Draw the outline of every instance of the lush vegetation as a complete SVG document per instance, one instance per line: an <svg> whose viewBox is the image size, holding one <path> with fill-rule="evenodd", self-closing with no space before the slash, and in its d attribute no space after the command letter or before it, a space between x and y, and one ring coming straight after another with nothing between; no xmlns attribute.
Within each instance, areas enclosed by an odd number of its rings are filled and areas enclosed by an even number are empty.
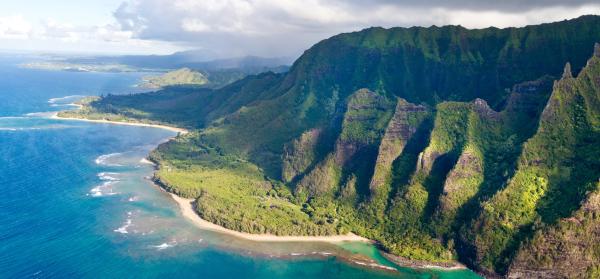
<svg viewBox="0 0 600 279"><path fill-rule="evenodd" d="M161 163L161 168L155 175L155 180L165 188L181 196L196 199L197 210L204 219L228 228L240 231L254 233L266 233L278 235L325 235L345 233L349 231L334 220L321 220L297 204L293 203L293 197L287 188L265 179L257 167L239 158L222 154L216 149L195 141L195 137L191 135L178 138L167 145L163 145L151 154L151 159Z"/></svg>
<svg viewBox="0 0 600 279"><path fill-rule="evenodd" d="M510 267L509 277L519 277L524 278L542 275L548 278L557 277L580 278L600 278L600 261L598 261L600 249L600 182L595 185L596 190L589 193L581 206L571 217L562 219L555 225L544 225L535 232L533 237L523 244Z"/></svg>
<svg viewBox="0 0 600 279"><path fill-rule="evenodd" d="M468 239L474 244L478 262L484 267L504 272L521 241L530 237L537 224L553 224L560 218L568 217L577 209L587 193L595 188L595 183L600 177L600 160L600 117L600 84L598 83L600 75L600 57L594 56L576 78L572 77L568 65L562 79L555 84L552 95L542 115L537 133L525 143L515 173L509 181L507 186L483 204L481 213L468 228Z"/></svg>
<svg viewBox="0 0 600 279"><path fill-rule="evenodd" d="M455 26L420 28L376 28L335 36L319 43L304 53L286 74L266 73L249 77L217 90L173 87L147 94L105 97L91 102L77 113L80 117L134 119L172 124L194 129L192 133L160 146L151 157L161 165L155 177L166 188L180 195L197 199L197 210L202 217L227 227L247 232L285 234L330 234L351 231L379 241L384 249L408 259L441 262L459 260L483 272L506 274L516 259L542 258L543 251L530 248L551 232L564 231L564 220L577 213L600 177L600 46L596 45L595 55L589 59L595 41L600 41L600 17L586 16L574 20L521 28L469 30ZM592 275L598 267L585 264ZM587 253L597 262L599 253ZM568 238L564 245L575 245ZM574 79L570 66L577 72Z"/></svg>

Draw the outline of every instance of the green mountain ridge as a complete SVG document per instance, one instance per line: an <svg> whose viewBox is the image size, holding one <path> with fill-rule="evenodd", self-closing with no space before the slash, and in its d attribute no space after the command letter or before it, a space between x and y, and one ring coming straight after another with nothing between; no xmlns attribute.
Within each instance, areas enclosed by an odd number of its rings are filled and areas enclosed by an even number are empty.
<svg viewBox="0 0 600 279"><path fill-rule="evenodd" d="M597 218L594 209L600 174L600 45L600 16L585 16L573 20L518 28L469 30L458 26L398 28L371 28L358 32L341 34L318 43L303 54L286 74L265 73L249 77L217 90L170 87L158 92L125 96L108 96L92 102L80 111L62 113L66 116L140 121L173 124L194 130L160 146L150 157L161 165L154 178L170 191L196 200L197 212L207 220L238 231L284 235L317 235L353 232L378 241L387 252L418 262L450 263L457 260L489 276L506 275L516 278L551 273L555 277L590 277L597 275L600 255L593 241L574 241L569 235L597 235ZM566 265L549 273L543 272L567 258L578 271ZM585 224L582 228L572 226L573 221ZM562 250L576 251L563 256ZM555 242L567 248L552 247Z"/></svg>

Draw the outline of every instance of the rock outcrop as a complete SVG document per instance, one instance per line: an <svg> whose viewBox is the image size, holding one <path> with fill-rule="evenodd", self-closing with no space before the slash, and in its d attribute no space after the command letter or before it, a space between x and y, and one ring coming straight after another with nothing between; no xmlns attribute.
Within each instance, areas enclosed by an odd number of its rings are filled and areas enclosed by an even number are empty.
<svg viewBox="0 0 600 279"><path fill-rule="evenodd" d="M412 104L403 99L399 99L396 105L394 115L388 124L384 135L379 146L375 170L372 178L370 182L370 190L372 196L376 196L379 189L390 178L393 162L402 152L407 143L418 129L424 119L429 114L428 109L424 106Z"/></svg>
<svg viewBox="0 0 600 279"><path fill-rule="evenodd" d="M556 225L551 225L537 232L532 239L521 248L510 267L507 278L527 278L600 278L600 190L590 194L579 210L571 217L561 219Z"/></svg>

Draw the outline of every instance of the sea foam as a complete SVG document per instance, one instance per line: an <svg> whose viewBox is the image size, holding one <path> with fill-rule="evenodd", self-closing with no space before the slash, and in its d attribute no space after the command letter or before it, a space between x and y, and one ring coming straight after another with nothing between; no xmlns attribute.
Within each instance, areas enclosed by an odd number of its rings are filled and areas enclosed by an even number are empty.
<svg viewBox="0 0 600 279"><path fill-rule="evenodd" d="M74 105L71 103L62 103L72 99L81 98L86 96L80 95L68 95L70 96L58 97L49 99L48 102L50 105L51 106L57 106L70 105Z"/></svg>
<svg viewBox="0 0 600 279"><path fill-rule="evenodd" d="M92 197L96 197L116 195L118 193L114 192L114 191L112 186L116 183L120 181L118 178L114 177L118 173L102 172L97 174L98 178L103 181L104 181L102 184L95 187L90 190L90 193Z"/></svg>
<svg viewBox="0 0 600 279"><path fill-rule="evenodd" d="M123 234L128 234L128 233L127 229L132 225L132 221L129 217L124 224L120 227L114 230L114 232L117 232Z"/></svg>
<svg viewBox="0 0 600 279"><path fill-rule="evenodd" d="M94 197L110 196L118 194L118 193L113 191L112 186L115 182L116 181L107 181L102 184L91 189L90 192L91 196Z"/></svg>
<svg viewBox="0 0 600 279"><path fill-rule="evenodd" d="M146 158L142 158L139 162L139 163L144 164L154 165L154 163Z"/></svg>
<svg viewBox="0 0 600 279"><path fill-rule="evenodd" d="M56 111L48 111L46 112L33 112L24 114L25 117L19 117L22 118L29 118L33 117L46 118L50 118L54 117L57 113Z"/></svg>
<svg viewBox="0 0 600 279"><path fill-rule="evenodd" d="M3 116L5 117L0 117L0 120L7 119L23 119L26 117L18 116Z"/></svg>
<svg viewBox="0 0 600 279"><path fill-rule="evenodd" d="M118 174L119 173L109 172L102 172L97 174L98 178L104 181L119 181L119 179L113 176Z"/></svg>
<svg viewBox="0 0 600 279"><path fill-rule="evenodd" d="M101 155L95 159L95 163L99 165L112 166L121 166L123 165L111 163L106 162L113 157L123 154L121 153L109 153L111 154L107 154Z"/></svg>
<svg viewBox="0 0 600 279"><path fill-rule="evenodd" d="M155 245L151 247L157 248L158 251L173 247L176 245L176 242L173 242L173 244L165 243L159 244L161 245Z"/></svg>

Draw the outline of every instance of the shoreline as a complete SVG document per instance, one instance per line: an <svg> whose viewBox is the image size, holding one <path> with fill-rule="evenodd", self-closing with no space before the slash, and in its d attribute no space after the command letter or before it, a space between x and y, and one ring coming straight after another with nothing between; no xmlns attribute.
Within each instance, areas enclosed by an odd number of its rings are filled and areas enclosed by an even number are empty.
<svg viewBox="0 0 600 279"><path fill-rule="evenodd" d="M137 123L135 122L125 122L105 120L106 119L99 120L79 118L69 117L64 117L58 116L58 112L54 112L49 118L52 119L63 120L78 121L96 123L106 124L123 125L130 126L147 127L163 129L175 132L182 134L186 134L190 132L186 129L170 126L158 124Z"/></svg>
<svg viewBox="0 0 600 279"><path fill-rule="evenodd" d="M268 234L254 234L241 232L229 229L210 222L201 218L199 214L194 210L193 199L187 199L179 196L166 190L154 181L151 182L170 196L177 205L183 217L189 221L198 228L224 234L251 241L264 242L318 242L334 244L338 244L344 242L350 242L375 243L375 241L352 233L344 235L322 236L280 236ZM430 263L422 263L417 261L401 260L396 256L381 251L382 255L389 260L399 266L417 269L433 269L450 271L468 269L466 266L456 262L447 266ZM163 129L183 134L189 133L188 129L179 128L165 125L115 121L105 120L96 120L80 118L64 117L58 116L58 112L54 112L50 117L52 119L89 122L95 123L119 125L149 127ZM148 163L153 164L155 168L159 166L155 163L144 158ZM370 267L378 267L378 265L366 265ZM79 109L84 106L78 105ZM382 269L389 269L388 266ZM362 265L360 262L356 264Z"/></svg>
<svg viewBox="0 0 600 279"><path fill-rule="evenodd" d="M372 243L372 240L351 233L344 235L320 236L280 236L268 234L254 234L241 232L229 229L210 222L201 218L195 211L192 204L194 200L180 197L173 193L167 192L177 204L180 210L181 214L199 228L212 231L226 234L251 241L268 242L325 242L329 243L352 242L361 242Z"/></svg>
<svg viewBox="0 0 600 279"><path fill-rule="evenodd" d="M168 194L175 202L184 218L188 219L198 228L224 234L251 241L264 242L321 242L333 244L338 244L344 242L352 242L375 243L374 240L368 239L352 233L344 235L320 236L281 236L266 234L254 234L241 232L229 229L210 222L201 218L196 212L193 205L194 200L181 197L173 193L167 191L158 184L154 183L160 190ZM444 264L429 263L404 259L397 256L380 251L383 257L384 257L398 266L416 269L455 271L468 269L465 265L455 262ZM385 266L378 264L369 264L349 260L349 262L374 268L389 270L391 267Z"/></svg>
<svg viewBox="0 0 600 279"><path fill-rule="evenodd" d="M253 241L274 242L325 242L329 243L352 242L359 242L372 243L375 241L351 233L344 235L320 236L280 236L268 234L254 234L241 232L229 229L210 222L201 218L195 211L192 203L194 199L186 199L169 192L167 192L177 204L183 217L190 221L199 228L216 232L218 232ZM62 117L58 116L58 112L52 114L51 119L67 120L118 125L137 126L165 129L183 134L190 133L186 129L163 125L129 122L124 122L105 120L96 120L80 118L66 117ZM164 190L163 188L159 186L160 189ZM147 161L153 164L153 162Z"/></svg>
<svg viewBox="0 0 600 279"><path fill-rule="evenodd" d="M465 265L459 262L449 262L445 263L435 262L429 262L417 260L412 260L381 251L381 255L385 258L394 263L398 265L403 267L407 267L417 269L439 270L450 271L462 270L469 269Z"/></svg>

